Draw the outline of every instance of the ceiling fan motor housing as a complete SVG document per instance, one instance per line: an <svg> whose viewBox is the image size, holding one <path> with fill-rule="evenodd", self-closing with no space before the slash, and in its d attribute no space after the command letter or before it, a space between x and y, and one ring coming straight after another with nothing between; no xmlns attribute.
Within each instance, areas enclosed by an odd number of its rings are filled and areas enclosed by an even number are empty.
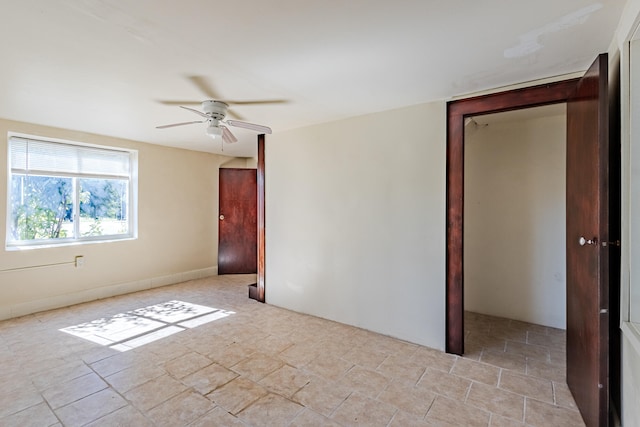
<svg viewBox="0 0 640 427"><path fill-rule="evenodd" d="M213 100L202 101L202 109L204 113L208 115L213 119L217 121L220 121L224 119L227 113L228 105L224 102Z"/></svg>

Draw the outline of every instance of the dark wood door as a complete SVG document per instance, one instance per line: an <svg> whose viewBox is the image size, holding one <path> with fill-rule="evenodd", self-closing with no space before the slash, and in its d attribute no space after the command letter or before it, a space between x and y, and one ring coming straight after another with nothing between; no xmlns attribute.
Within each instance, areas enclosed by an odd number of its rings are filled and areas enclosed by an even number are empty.
<svg viewBox="0 0 640 427"><path fill-rule="evenodd" d="M219 215L218 274L234 274L257 273L257 176L256 169L241 169L221 168L219 172Z"/></svg>
<svg viewBox="0 0 640 427"><path fill-rule="evenodd" d="M609 334L609 247L606 242L610 241L609 230L609 137L608 64L607 54L599 56L578 84L576 90L567 103L567 253L567 381L587 426L608 426L609 382L608 340Z"/></svg>

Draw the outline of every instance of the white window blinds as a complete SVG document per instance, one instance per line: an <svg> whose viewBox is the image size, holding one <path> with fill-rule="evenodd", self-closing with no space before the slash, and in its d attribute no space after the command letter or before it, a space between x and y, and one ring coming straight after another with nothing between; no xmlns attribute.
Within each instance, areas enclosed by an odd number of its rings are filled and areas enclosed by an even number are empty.
<svg viewBox="0 0 640 427"><path fill-rule="evenodd" d="M131 153L127 151L74 145L55 142L37 140L19 137L11 137L9 143L9 153L11 172L16 173L30 173L34 174L43 173L71 174L75 175L129 178L131 169Z"/></svg>

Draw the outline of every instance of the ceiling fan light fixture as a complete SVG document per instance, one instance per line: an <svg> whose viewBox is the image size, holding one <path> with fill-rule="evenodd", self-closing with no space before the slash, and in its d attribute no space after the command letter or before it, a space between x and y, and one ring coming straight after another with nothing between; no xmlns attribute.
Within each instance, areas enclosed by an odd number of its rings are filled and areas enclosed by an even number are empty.
<svg viewBox="0 0 640 427"><path fill-rule="evenodd" d="M206 129L206 134L213 139L218 139L222 137L223 131L220 127L217 126L212 124L213 125L209 125Z"/></svg>

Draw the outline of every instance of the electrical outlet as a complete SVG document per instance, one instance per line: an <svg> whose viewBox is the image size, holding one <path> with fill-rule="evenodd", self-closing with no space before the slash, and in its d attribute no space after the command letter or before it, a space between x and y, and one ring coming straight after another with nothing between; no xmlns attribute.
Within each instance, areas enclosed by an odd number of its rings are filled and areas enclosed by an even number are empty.
<svg viewBox="0 0 640 427"><path fill-rule="evenodd" d="M85 261L83 256L76 256L75 259L75 267L78 268L82 268L84 265Z"/></svg>

